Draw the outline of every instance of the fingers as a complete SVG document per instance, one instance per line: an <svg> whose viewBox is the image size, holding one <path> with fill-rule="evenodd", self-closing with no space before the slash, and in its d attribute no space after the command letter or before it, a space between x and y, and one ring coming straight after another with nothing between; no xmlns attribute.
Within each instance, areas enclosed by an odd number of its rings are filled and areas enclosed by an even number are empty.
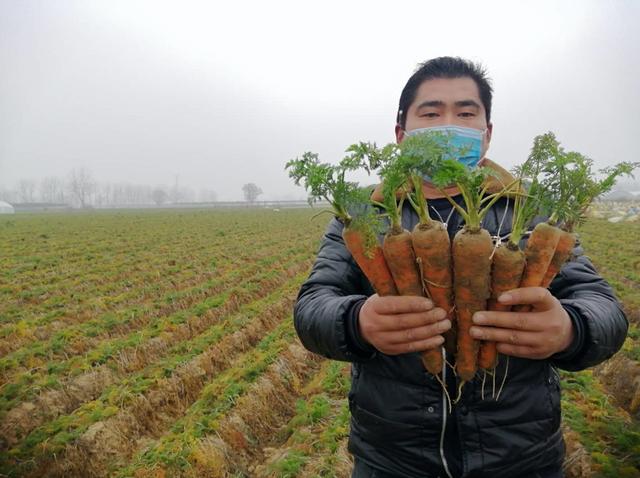
<svg viewBox="0 0 640 478"><path fill-rule="evenodd" d="M474 327L469 330L472 337L478 340L482 340L508 344L508 345L527 346L537 346L540 342L540 333L520 330L489 327Z"/></svg>
<svg viewBox="0 0 640 478"><path fill-rule="evenodd" d="M381 297L374 295L367 300L359 311L358 326L363 339L381 352L391 355L419 352L429 349L440 347L444 340L441 334L451 328L451 320L446 320L447 312L441 308L434 308L433 303L428 299L415 296L389 297Z"/></svg>
<svg viewBox="0 0 640 478"><path fill-rule="evenodd" d="M547 288L539 287L525 287L512 290L502 294L498 298L499 302L505 305L527 304L532 305L538 310L545 310L553 306L553 297Z"/></svg>
<svg viewBox="0 0 640 478"><path fill-rule="evenodd" d="M451 328L451 321L447 320L440 320L439 322L424 326L389 332L384 336L387 343L392 345L399 344L405 344L419 342L442 334Z"/></svg>
<svg viewBox="0 0 640 478"><path fill-rule="evenodd" d="M401 314L392 316L393 315L383 315L379 316L379 321L380 329L387 331L413 329L417 327L433 324L444 319L447 315L446 310L439 308L435 308L426 312Z"/></svg>
<svg viewBox="0 0 640 478"><path fill-rule="evenodd" d="M433 302L427 298L415 296L388 296L386 297L377 297L373 302L374 309L378 314L385 315L392 315L418 313L429 311L434 308Z"/></svg>
<svg viewBox="0 0 640 478"><path fill-rule="evenodd" d="M440 347L444 343L444 339L440 334L427 339L399 344L387 344L380 350L384 353L390 355L395 355L418 352L423 352L423 351Z"/></svg>
<svg viewBox="0 0 640 478"><path fill-rule="evenodd" d="M510 312L485 311L477 312L473 317L473 324L486 327L497 327L507 329L512 329L524 331L541 331L548 327L543 316L534 312Z"/></svg>

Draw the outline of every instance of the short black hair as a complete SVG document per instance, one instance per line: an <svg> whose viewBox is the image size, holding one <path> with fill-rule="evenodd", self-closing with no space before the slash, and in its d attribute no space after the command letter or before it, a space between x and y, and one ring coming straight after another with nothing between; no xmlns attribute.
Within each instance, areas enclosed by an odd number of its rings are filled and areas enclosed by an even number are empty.
<svg viewBox="0 0 640 478"><path fill-rule="evenodd" d="M486 111L486 121L490 124L492 98L493 90L486 71L482 65L459 57L451 57L445 56L432 59L418 65L416 70L407 82L400 96L397 118L397 123L404 129L406 125L406 113L415 99L416 93L421 84L425 81L437 78L452 78L469 77L474 80L478 87L480 98Z"/></svg>

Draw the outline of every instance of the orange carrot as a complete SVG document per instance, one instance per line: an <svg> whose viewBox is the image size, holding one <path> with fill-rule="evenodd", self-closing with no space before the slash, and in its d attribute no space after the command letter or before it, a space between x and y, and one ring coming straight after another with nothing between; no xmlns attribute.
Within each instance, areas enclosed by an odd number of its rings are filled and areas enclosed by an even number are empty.
<svg viewBox="0 0 640 478"><path fill-rule="evenodd" d="M553 257L543 280L542 286L548 288L554 278L568 259L575 245L576 239L575 235L573 233L566 231L562 231Z"/></svg>
<svg viewBox="0 0 640 478"><path fill-rule="evenodd" d="M456 370L463 383L472 380L477 370L477 361L479 342L471 337L469 331L472 325L472 317L474 313L485 310L490 293L491 254L493 247L490 235L486 230L466 227L454 237L452 250L453 254L454 282L455 301L458 327L458 347L456 361Z"/></svg>
<svg viewBox="0 0 640 478"><path fill-rule="evenodd" d="M491 274L491 259L493 244L489 232L481 228L482 221L494 203L514 185L510 184L500 191L486 196L487 186L483 185L490 172L487 168L468 169L460 162L450 159L444 159L425 171L434 179L434 183L464 220L466 226L454 236L452 247L454 295L454 300L457 317L457 349L455 370L460 379L456 401L460 399L464 383L472 381L477 371L479 342L471 337L470 332L473 316L476 312L486 310L488 300L490 296ZM455 183L460 192L464 205L458 204L443 188Z"/></svg>
<svg viewBox="0 0 640 478"><path fill-rule="evenodd" d="M387 212L391 226L383 242L383 253L392 275L399 294L403 296L425 296L422 283L416 261L416 257L412 245L412 234L403 228L401 211L404 198L397 202L396 193L406 181L406 177L401 170L397 168L397 162L391 161L387 165L382 175L383 179L383 191L384 201L381 205ZM424 366L430 373L437 375L442 369L443 362L440 348L423 351L421 357Z"/></svg>
<svg viewBox="0 0 640 478"><path fill-rule="evenodd" d="M394 228L385 236L383 246L383 252L388 265L399 293L404 296L413 295L420 296L424 296L421 278L417 267L416 258L412 245L412 235L407 231ZM439 349L432 349L422 352L421 357L423 364L428 371L434 375L440 373L442 366L442 356Z"/></svg>
<svg viewBox="0 0 640 478"><path fill-rule="evenodd" d="M299 158L289 161L285 167L298 186L302 182L310 194L309 200L311 204L319 200L325 200L331 205L333 214L344 224L343 235L345 245L375 290L381 295L393 295L397 293L391 274L386 264L375 232L378 222L377 215L373 209L365 206L369 203L369 192L355 183L345 180L345 174L361 167L368 168L364 160L358 161L351 155L346 156L337 166L320 162L317 153L306 152ZM352 146L348 151L355 151ZM353 210L358 213L353 215Z"/></svg>
<svg viewBox="0 0 640 478"><path fill-rule="evenodd" d="M487 306L488 311L509 311L511 306L499 303L497 299L502 293L516 288L519 286L525 265L525 258L524 254L517 245L509 241L498 246L495 250L492 263L491 284L491 296ZM478 364L480 368L487 369L491 369L495 367L497 363L497 352L495 342L490 342L486 341L481 343Z"/></svg>
<svg viewBox="0 0 640 478"><path fill-rule="evenodd" d="M376 291L381 296L398 295L393 278L385 260L381 246L376 244L372 247L367 247L365 238L359 231L349 227L345 227L343 231L343 237L346 247L350 251L356 262Z"/></svg>
<svg viewBox="0 0 640 478"><path fill-rule="evenodd" d="M397 289L400 295L407 296L407 295L424 296L414 254L411 241L411 235L407 230L395 231L391 230L385 237L383 244L383 253Z"/></svg>
<svg viewBox="0 0 640 478"><path fill-rule="evenodd" d="M444 224L437 221L430 221L424 223L420 223L415 226L412 233L412 243L420 271L424 289L432 300L435 306L447 310L447 317L452 323L451 329L444 334L446 349L451 355L455 354L456 344L456 333L453 299L453 293L451 261L451 247L448 233Z"/></svg>
<svg viewBox="0 0 640 478"><path fill-rule="evenodd" d="M547 223L539 223L534 229L529 239L525 248L526 266L521 280L520 287L537 287L542 286L545 275L553 257L560 237L560 229ZM512 310L523 312L522 311L531 311L530 305L515 305Z"/></svg>

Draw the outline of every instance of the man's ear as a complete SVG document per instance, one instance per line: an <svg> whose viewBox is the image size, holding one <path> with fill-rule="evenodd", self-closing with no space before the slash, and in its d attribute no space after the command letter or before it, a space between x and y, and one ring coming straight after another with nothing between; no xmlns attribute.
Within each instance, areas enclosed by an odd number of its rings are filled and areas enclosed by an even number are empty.
<svg viewBox="0 0 640 478"><path fill-rule="evenodd" d="M404 138L405 134L404 135L404 130L400 124L396 124L395 128L395 132L396 140L398 144L401 143Z"/></svg>
<svg viewBox="0 0 640 478"><path fill-rule="evenodd" d="M487 128L487 130L485 134L485 139L484 150L482 156L483 157L485 156L487 152L490 147L491 138L492 138L493 125L492 123L488 123Z"/></svg>

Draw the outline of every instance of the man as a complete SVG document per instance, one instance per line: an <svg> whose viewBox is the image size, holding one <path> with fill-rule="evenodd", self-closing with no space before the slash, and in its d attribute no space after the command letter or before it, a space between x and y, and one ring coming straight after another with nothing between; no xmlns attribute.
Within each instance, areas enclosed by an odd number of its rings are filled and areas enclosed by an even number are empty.
<svg viewBox="0 0 640 478"><path fill-rule="evenodd" d="M465 385L460 400L450 409L440 383L424 370L419 352L442 345L442 334L451 327L444 310L434 307L429 299L417 297L378 297L344 246L341 236L343 224L334 219L329 225L310 276L301 289L294 313L296 330L305 347L328 358L352 362L352 387L348 397L352 416L349 449L356 459L353 477L531 477L561 477L564 448L560 426L560 382L554 367L577 371L606 360L622 346L629 325L609 285L596 272L579 247L549 288L520 288L502 295L503 303L532 305L532 312L482 312L475 315L472 333L478 339L495 341L502 356L495 375L506 384L498 400L485 390L480 376ZM492 89L484 71L477 65L459 58L443 57L424 62L408 81L401 95L395 133L398 142L419 129L446 126L461 127L482 139L479 154L468 166L486 165L508 180L509 173L484 157L490 143L493 130L491 115ZM425 181L424 190L434 218L443 218L452 237L462 225L460 217L432 185ZM493 236L509 234L511 208L508 199L498 201L483 223ZM449 394L455 397L457 382L449 367L442 371ZM411 231L418 219L410 207L403 208L403 226Z"/></svg>

